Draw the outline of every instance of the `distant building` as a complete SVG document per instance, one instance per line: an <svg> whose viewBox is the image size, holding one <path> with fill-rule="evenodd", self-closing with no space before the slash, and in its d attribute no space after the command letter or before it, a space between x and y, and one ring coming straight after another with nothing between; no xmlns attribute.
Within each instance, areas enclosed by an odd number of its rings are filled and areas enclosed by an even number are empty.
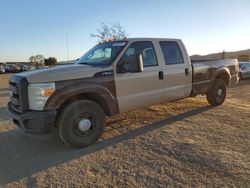
<svg viewBox="0 0 250 188"><path fill-rule="evenodd" d="M238 61L242 62L246 61L250 61L250 55L242 54L244 55L239 55L238 60Z"/></svg>
<svg viewBox="0 0 250 188"><path fill-rule="evenodd" d="M58 62L58 65L73 64L76 60L70 60L68 61L62 61Z"/></svg>

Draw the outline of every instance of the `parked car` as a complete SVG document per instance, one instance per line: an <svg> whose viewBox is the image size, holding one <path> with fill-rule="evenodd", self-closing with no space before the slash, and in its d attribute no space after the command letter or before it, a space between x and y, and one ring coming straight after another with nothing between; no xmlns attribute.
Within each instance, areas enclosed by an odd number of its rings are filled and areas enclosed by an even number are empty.
<svg viewBox="0 0 250 188"><path fill-rule="evenodd" d="M136 38L119 41L115 41L98 44L79 59L75 64L62 66L58 66L48 69L43 69L31 72L16 74L10 78L10 89L13 94L8 105L8 110L15 123L19 127L26 133L32 134L45 133L50 132L53 126L57 127L61 140L67 144L76 147L83 147L95 143L99 138L104 128L105 122L105 116L112 116L124 112L169 101L173 101L201 94L206 95L208 103L214 106L222 105L226 97L227 87L234 87L238 82L239 65L237 59L227 60L220 60L191 63L189 56L185 47L181 40L175 39L157 39L147 38L141 39Z"/></svg>
<svg viewBox="0 0 250 188"><path fill-rule="evenodd" d="M5 65L5 72L9 72L10 66L12 65L6 64Z"/></svg>
<svg viewBox="0 0 250 188"><path fill-rule="evenodd" d="M240 68L239 75L240 79L249 78L250 78L250 62L244 62L240 63Z"/></svg>
<svg viewBox="0 0 250 188"><path fill-rule="evenodd" d="M0 73L5 73L5 64L4 63L0 63Z"/></svg>
<svg viewBox="0 0 250 188"><path fill-rule="evenodd" d="M29 70L29 66L27 65L21 65L20 68L21 66L21 71L28 71Z"/></svg>
<svg viewBox="0 0 250 188"><path fill-rule="evenodd" d="M16 73L21 72L21 67L19 65L13 64L6 64L5 67L6 72L12 73Z"/></svg>

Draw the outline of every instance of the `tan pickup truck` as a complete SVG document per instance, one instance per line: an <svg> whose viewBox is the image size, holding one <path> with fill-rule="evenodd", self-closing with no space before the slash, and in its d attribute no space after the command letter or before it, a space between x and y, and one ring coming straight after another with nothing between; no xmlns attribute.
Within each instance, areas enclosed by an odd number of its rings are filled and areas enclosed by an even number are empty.
<svg viewBox="0 0 250 188"><path fill-rule="evenodd" d="M52 127L56 127L63 142L75 147L83 147L95 143L99 138L105 126L105 117L147 106L185 98L199 94L206 95L208 102L213 106L221 105L225 100L227 87L232 87L236 85L238 81L239 66L237 60L223 60L199 62L191 63L187 52L181 40L177 39L136 38L119 41L114 41L98 44L90 50L73 64L17 74L10 78L10 82L11 100L8 105L8 110L15 124L19 127L26 133L31 133L36 134L49 132Z"/></svg>

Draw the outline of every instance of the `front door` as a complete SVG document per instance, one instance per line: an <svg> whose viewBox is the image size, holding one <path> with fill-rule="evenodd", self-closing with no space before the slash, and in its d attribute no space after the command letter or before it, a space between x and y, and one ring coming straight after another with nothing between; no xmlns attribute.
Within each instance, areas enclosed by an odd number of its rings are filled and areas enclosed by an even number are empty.
<svg viewBox="0 0 250 188"><path fill-rule="evenodd" d="M117 67L123 65L123 62L130 58L139 54L143 55L142 56L144 69L143 72L135 72L123 71L123 73L116 73L115 76L117 95L119 107L120 112L124 112L143 107L163 102L164 98L163 88L164 84L163 80L159 79L159 73L161 69L158 63L153 43L149 41L139 41L131 43L119 61ZM126 70L127 66L122 68Z"/></svg>

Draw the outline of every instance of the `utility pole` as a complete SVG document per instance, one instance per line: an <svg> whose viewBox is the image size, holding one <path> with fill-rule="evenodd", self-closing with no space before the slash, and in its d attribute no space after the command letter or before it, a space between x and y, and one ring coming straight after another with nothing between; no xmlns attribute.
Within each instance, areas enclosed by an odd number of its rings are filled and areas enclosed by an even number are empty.
<svg viewBox="0 0 250 188"><path fill-rule="evenodd" d="M222 59L226 59L226 51L224 50L221 55L222 55Z"/></svg>

